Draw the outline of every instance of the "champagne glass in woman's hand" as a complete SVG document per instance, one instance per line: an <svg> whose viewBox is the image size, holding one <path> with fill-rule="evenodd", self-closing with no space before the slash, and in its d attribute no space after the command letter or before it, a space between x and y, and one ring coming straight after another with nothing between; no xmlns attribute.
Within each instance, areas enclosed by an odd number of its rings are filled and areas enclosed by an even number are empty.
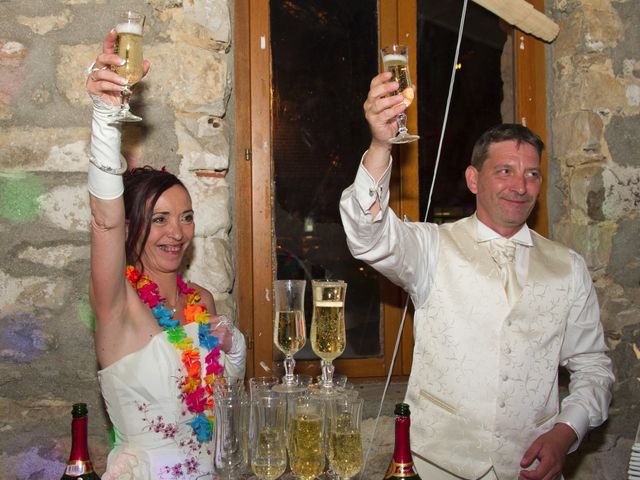
<svg viewBox="0 0 640 480"><path fill-rule="evenodd" d="M98 56L90 69L86 84L88 93L93 97L99 98L103 102L109 105L120 106L122 101L122 91L127 88L127 79L116 73L115 69L125 64L125 60L122 59L115 53L118 36L116 29L112 29L108 34L103 43L103 51ZM150 67L150 62L147 60L143 60L143 78L147 73Z"/></svg>
<svg viewBox="0 0 640 480"><path fill-rule="evenodd" d="M231 350L233 341L233 335L232 331L233 325L230 319L222 314L217 316L212 316L210 323L211 327L211 334L219 339L219 347L223 352L227 353Z"/></svg>
<svg viewBox="0 0 640 480"><path fill-rule="evenodd" d="M121 93L121 103L120 110L112 117L114 122L132 122L141 121L142 118L132 114L129 109L129 99L132 93L132 87L144 76L143 63L143 28L145 19L144 15L131 11L127 11L120 14L116 28L117 35L116 54L125 62L115 67L115 70L118 75L126 79L127 83Z"/></svg>

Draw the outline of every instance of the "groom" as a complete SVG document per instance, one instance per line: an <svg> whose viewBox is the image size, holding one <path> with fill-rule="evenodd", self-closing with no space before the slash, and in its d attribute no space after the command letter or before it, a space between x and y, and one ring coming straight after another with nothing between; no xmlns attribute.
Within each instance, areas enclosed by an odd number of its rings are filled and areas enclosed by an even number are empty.
<svg viewBox="0 0 640 480"><path fill-rule="evenodd" d="M595 290L584 260L575 252L530 230L525 223L537 200L541 184L540 158L544 145L538 136L522 125L504 124L491 128L477 140L465 175L468 188L476 195L476 214L457 222L443 225L401 222L388 205L391 164L389 139L397 133L394 118L406 108L400 95L391 95L398 87L387 72L374 77L364 108L373 137L352 185L343 192L340 208L351 254L369 264L409 293L415 306L413 363L406 398L412 409L412 453L421 477L433 479L504 479L543 480L559 478L567 453L576 449L588 430L606 421L613 376L602 329ZM570 374L569 394L560 404L558 392L558 366L566 367Z"/></svg>

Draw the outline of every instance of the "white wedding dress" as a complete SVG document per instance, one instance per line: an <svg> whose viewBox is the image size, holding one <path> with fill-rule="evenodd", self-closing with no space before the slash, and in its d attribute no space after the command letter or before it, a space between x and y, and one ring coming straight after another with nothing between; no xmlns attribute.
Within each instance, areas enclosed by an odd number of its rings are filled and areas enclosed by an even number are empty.
<svg viewBox="0 0 640 480"><path fill-rule="evenodd" d="M165 331L154 336L145 347L124 357L106 368L98 372L98 377L108 413L115 430L115 445L108 457L107 468L102 480L193 480L213 477L213 442L199 443L189 423L193 417L180 398L181 382L185 375L179 353L168 340ZM184 326L186 334L198 345L198 323L191 323ZM201 363L204 371L205 359L208 350L200 346ZM220 364L225 365L225 355L221 351Z"/></svg>

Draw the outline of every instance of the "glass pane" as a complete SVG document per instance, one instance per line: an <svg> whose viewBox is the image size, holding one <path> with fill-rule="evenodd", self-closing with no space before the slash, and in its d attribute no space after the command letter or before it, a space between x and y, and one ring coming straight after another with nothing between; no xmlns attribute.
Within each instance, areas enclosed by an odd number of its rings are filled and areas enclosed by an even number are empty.
<svg viewBox="0 0 640 480"><path fill-rule="evenodd" d="M352 182L362 154L368 146L370 135L361 110L370 81L377 71L377 0L344 1L340 0L272 0L270 5L273 105L272 135L275 189L275 225L278 279L297 279L328 278L345 280L348 284L346 299L347 347L341 358L362 358L380 355L382 351L379 276L362 263L354 260L348 251L338 209L341 192ZM312 310L310 282L308 283L306 305L307 329L309 333ZM304 349L296 355L296 359L316 359L308 342Z"/></svg>
<svg viewBox="0 0 640 480"><path fill-rule="evenodd" d="M455 81L432 201L429 219L438 223L455 220L475 212L475 197L467 190L464 173L469 162L474 141L490 126L504 122L514 122L514 87L512 37L513 29L487 10L469 1L467 10ZM445 112L463 2L459 0L440 2L421 0L418 4L418 89L420 93L419 120L420 207L422 220L425 214Z"/></svg>

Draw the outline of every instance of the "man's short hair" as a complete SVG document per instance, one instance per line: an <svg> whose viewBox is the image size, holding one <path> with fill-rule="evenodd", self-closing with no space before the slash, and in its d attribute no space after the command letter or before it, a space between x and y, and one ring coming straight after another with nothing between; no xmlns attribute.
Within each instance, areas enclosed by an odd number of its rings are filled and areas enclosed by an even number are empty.
<svg viewBox="0 0 640 480"><path fill-rule="evenodd" d="M489 155L489 147L493 144L505 141L516 140L518 147L522 143L527 143L535 148L540 159L544 148L544 143L538 135L528 128L519 124L509 124L505 123L494 126L483 133L476 142L473 148L470 164L478 170L481 170L483 164Z"/></svg>

